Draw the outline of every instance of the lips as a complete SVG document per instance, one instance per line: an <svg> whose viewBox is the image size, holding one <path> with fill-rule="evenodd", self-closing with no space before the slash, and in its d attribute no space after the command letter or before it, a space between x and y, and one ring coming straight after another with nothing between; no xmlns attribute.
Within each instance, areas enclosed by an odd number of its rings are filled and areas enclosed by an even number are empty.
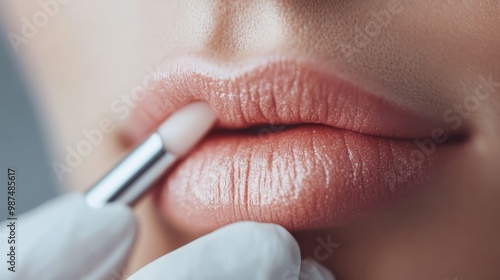
<svg viewBox="0 0 500 280"><path fill-rule="evenodd" d="M278 58L264 60L260 63L230 68L200 61L186 60L165 64L161 69L146 97L135 110L130 126L133 138L140 139L152 131L173 112L188 103L199 100L208 102L220 117L216 128L163 182L158 200L161 211L169 221L179 226L198 231L207 231L235 221L250 220L280 224L291 230L321 228L337 226L357 216L371 211L386 203L429 184L444 161L450 160L453 144L443 144L431 155L424 158L416 157L417 148L412 139L426 137L439 122L429 119L401 103L391 102L375 93L369 92L329 71L319 67L312 62Z"/></svg>

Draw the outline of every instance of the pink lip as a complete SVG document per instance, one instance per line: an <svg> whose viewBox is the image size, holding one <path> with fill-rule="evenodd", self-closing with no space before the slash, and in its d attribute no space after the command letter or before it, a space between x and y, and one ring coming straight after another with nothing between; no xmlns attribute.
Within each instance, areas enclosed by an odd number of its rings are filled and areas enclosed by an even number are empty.
<svg viewBox="0 0 500 280"><path fill-rule="evenodd" d="M435 127L435 123L390 102L306 61L276 59L244 68L232 69L218 68L202 62L184 61L164 67L147 97L138 107L132 120L134 132L138 139L150 132L174 111L186 104L196 100L205 100L217 111L220 119L217 126L223 131L212 133L162 183L159 205L165 216L179 226L199 231L207 231L231 222L245 220L278 223L292 230L331 227L342 223L379 205L425 185L432 177L438 163L448 158L450 144L441 145L436 152L421 162L411 156L417 148L411 139L425 137Z"/></svg>

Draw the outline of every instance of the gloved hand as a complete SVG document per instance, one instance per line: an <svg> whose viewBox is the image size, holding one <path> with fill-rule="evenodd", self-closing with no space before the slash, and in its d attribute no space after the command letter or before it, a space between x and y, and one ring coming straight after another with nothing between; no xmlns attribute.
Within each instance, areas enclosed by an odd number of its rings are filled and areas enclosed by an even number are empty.
<svg viewBox="0 0 500 280"><path fill-rule="evenodd" d="M16 255L15 272L7 271L8 264L5 258L10 246L6 241L9 233L8 223L4 222L0 228L0 250L2 261L0 267L0 279L6 280L29 279L65 279L118 280L121 276L120 271L127 259L135 236L135 222L131 211L126 205L112 204L100 209L91 208L86 204L83 194L71 194L59 197L18 218L16 222ZM149 280L162 279L303 279L317 280L334 278L329 272L314 261L306 261L301 264L299 248L292 236L280 226L250 222L243 222L224 227L156 260L133 275L129 279Z"/></svg>
<svg viewBox="0 0 500 280"><path fill-rule="evenodd" d="M294 238L282 226L252 222L240 222L226 226L196 240L152 262L134 274L129 280L201 279L276 280L334 280L332 274L316 262L310 259L301 262L299 247Z"/></svg>
<svg viewBox="0 0 500 280"><path fill-rule="evenodd" d="M24 280L39 279L44 280L93 279L119 280L113 275L119 275L120 268L124 265L135 237L135 222L131 209L124 204L113 204L100 209L90 208L86 202L83 194L68 194L54 199L29 212L18 217L16 228L16 253L15 272L7 271L8 263L4 260L10 246L6 241L10 231L5 222L0 225L0 279L7 280Z"/></svg>

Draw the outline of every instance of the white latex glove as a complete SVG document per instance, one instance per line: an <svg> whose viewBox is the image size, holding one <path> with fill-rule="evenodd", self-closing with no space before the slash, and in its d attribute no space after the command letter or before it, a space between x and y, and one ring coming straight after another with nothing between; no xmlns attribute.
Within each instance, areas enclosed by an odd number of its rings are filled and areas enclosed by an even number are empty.
<svg viewBox="0 0 500 280"><path fill-rule="evenodd" d="M121 204L113 204L100 209L95 209L88 206L82 194L67 194L50 201L23 215L19 216L16 222L16 259L15 272L7 271L6 255L10 246L6 241L9 233L7 227L8 223L2 222L0 229L0 280L29 280L33 279L48 280L88 279L93 280L119 280L116 276L120 274L120 268L124 265L135 237L135 223L131 208Z"/></svg>
<svg viewBox="0 0 500 280"><path fill-rule="evenodd" d="M282 226L252 222L241 222L226 226L196 240L158 259L144 267L127 280L139 280L146 279L150 280L185 279L234 279L243 280L247 279L268 280L334 280L333 276L329 271L313 260L307 259L301 262L299 247L294 238Z"/></svg>
<svg viewBox="0 0 500 280"><path fill-rule="evenodd" d="M19 217L16 223L16 272L7 271L6 253L10 245L5 241L8 233L8 223L2 223L0 229L0 280L59 279L119 280L121 276L121 270L128 257L135 235L135 223L131 210L125 205L115 204L99 209L88 207L82 194L72 194L59 197ZM138 280L173 279L279 279L289 280L302 279L316 280L333 278L329 272L314 261L301 261L298 245L290 234L280 226L250 222L243 222L224 227L154 261L129 278Z"/></svg>

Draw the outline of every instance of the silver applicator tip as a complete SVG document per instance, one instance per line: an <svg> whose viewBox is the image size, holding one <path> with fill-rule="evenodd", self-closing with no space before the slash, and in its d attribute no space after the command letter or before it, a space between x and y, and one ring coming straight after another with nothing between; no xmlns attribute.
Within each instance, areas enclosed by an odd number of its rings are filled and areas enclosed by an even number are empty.
<svg viewBox="0 0 500 280"><path fill-rule="evenodd" d="M111 202L119 201L131 205L140 198L159 177L169 169L183 156L195 147L198 142L207 134L217 119L216 115L206 102L194 102L176 112L159 126L158 130L150 136L106 175L86 193L86 199L89 205L97 208Z"/></svg>

